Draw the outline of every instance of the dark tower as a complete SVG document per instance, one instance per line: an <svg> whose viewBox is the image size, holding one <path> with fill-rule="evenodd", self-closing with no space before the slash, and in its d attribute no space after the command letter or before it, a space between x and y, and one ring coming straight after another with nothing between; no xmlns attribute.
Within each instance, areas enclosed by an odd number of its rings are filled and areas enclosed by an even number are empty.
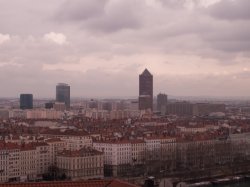
<svg viewBox="0 0 250 187"><path fill-rule="evenodd" d="M168 95L164 94L161 93L157 95L157 108L158 112L161 112L162 110L166 110L167 102L167 96Z"/></svg>
<svg viewBox="0 0 250 187"><path fill-rule="evenodd" d="M153 110L153 76L146 68L143 73L139 75L139 110L151 109L152 112Z"/></svg>
<svg viewBox="0 0 250 187"><path fill-rule="evenodd" d="M31 94L20 94L20 109L32 109L33 107L33 95Z"/></svg>
<svg viewBox="0 0 250 187"><path fill-rule="evenodd" d="M65 103L67 111L68 110L70 109L70 86L67 84L63 83L59 83L56 87L56 101L59 102Z"/></svg>

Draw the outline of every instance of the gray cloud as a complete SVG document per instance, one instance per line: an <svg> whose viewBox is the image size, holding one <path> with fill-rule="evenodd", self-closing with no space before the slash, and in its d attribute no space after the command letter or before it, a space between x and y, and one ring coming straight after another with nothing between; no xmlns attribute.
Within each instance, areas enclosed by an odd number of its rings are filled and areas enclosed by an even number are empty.
<svg viewBox="0 0 250 187"><path fill-rule="evenodd" d="M48 97L55 98L55 85L59 82L65 82L71 84L71 92L73 97L105 97L118 96L122 97L131 96L136 96L138 93L138 73L134 70L138 67L135 65L129 66L115 73L108 73L99 68L90 70L84 73L79 71L68 71L58 70L48 71L42 70L39 65L33 65L18 67L14 65L9 65L0 68L0 79L6 81L1 81L1 86L6 89L1 90L1 96L18 97L18 93L27 92L33 93L35 98ZM201 74L195 75L157 75L156 72L151 71L154 75L154 94L161 92L169 93L169 95L190 96L247 96L250 91L249 87L245 86L246 82L250 82L250 75L249 71L230 74L218 75L205 75ZM9 80L5 80L7 76Z"/></svg>
<svg viewBox="0 0 250 187"><path fill-rule="evenodd" d="M79 0L74 0L73 2L69 0L67 0L61 5L59 10L56 15L55 18L61 21L69 21L67 22L74 21L85 21L85 20L101 16L104 14L105 10L104 11L105 6L108 1L109 0L101 0L103 1L95 0L83 0L85 1Z"/></svg>
<svg viewBox="0 0 250 187"><path fill-rule="evenodd" d="M250 13L249 9L250 5L250 1L248 0L221 0L220 2L210 7L209 11L211 15L215 17L220 19L233 20L249 20L250 18Z"/></svg>
<svg viewBox="0 0 250 187"><path fill-rule="evenodd" d="M34 94L34 97L38 98L45 97L54 97L55 91L55 85L59 82L65 82L71 85L71 94L75 97L99 97L122 96L137 95L137 76L136 72L130 71L129 77L126 72L121 71L114 74L110 74L105 72L101 69L97 69L89 70L85 73L78 71L70 71L56 70L50 71L46 70L42 70L39 65L25 65L20 67L13 65L8 65L0 68L0 72L1 86L6 89L1 90L1 96L18 97L18 93L25 93L29 92ZM131 80L136 83L133 85L131 84ZM7 76L9 80L4 80Z"/></svg>
<svg viewBox="0 0 250 187"><path fill-rule="evenodd" d="M138 11L138 7L134 5L140 6L143 4L135 1L118 1L106 0L102 1L94 0L90 0L84 1L79 0L75 1L66 1L61 7L55 17L55 18L61 22L68 22L66 23L78 22L80 28L88 30L89 29L94 30L99 32L103 31L104 32L113 32L124 29L129 29L138 28L140 25L137 9Z"/></svg>
<svg viewBox="0 0 250 187"><path fill-rule="evenodd" d="M157 77L156 85L155 94L162 90L170 94L168 95L190 96L194 95L199 96L215 96L219 97L232 96L249 96L250 89L248 87L244 86L246 81L250 81L250 72L243 72L241 73L230 74L218 75L201 75L203 74L195 75L173 76L161 77ZM162 87L165 83L166 87ZM194 94L193 90L196 90L195 94Z"/></svg>
<svg viewBox="0 0 250 187"><path fill-rule="evenodd" d="M168 8L176 8L174 9L179 8L184 8L184 3L185 5L186 0L177 0L179 1L173 0L158 0L160 3Z"/></svg>
<svg viewBox="0 0 250 187"><path fill-rule="evenodd" d="M65 45L61 46L56 43L48 41L42 38L26 37L24 38L15 36L11 38L11 40L1 45L0 46L0 64L1 62L14 63L24 65L29 65L40 64L41 66L45 63L52 63L65 62L65 57L72 55L74 55L74 49L69 45ZM64 53L64 56L60 55Z"/></svg>
<svg viewBox="0 0 250 187"><path fill-rule="evenodd" d="M1 91L0 96L15 96L22 92L31 92L40 97L54 97L54 89L57 82L68 82L72 88L72 96L129 96L138 94L138 74L147 66L155 76L155 93L162 91L175 95L224 95L247 95L250 91L246 86L250 80L247 71L242 73L242 69L249 69L250 52L249 40L250 24L246 15L237 10L245 11L247 1L239 0L233 2L224 0L208 7L200 6L200 1L153 0L149 1L129 0L107 0L103 1L93 0L84 0L68 1L55 0L51 1L47 0L37 2L35 7L33 0L16 0L8 1L0 0L0 83L5 89ZM234 8L238 14L227 15L231 10L233 3L237 3ZM193 8L186 9L186 2L196 3ZM170 63L162 63L166 61Z"/></svg>

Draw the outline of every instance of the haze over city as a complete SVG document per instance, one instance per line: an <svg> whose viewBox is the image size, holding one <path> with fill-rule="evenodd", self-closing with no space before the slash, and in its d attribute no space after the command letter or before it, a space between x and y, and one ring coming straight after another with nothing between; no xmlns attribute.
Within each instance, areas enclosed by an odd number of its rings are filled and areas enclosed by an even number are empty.
<svg viewBox="0 0 250 187"><path fill-rule="evenodd" d="M250 0L39 0L0 0L0 183L0 187L182 187L236 187L250 187L250 182L250 5Z"/></svg>
<svg viewBox="0 0 250 187"><path fill-rule="evenodd" d="M68 83L71 87L71 97L121 97L138 95L138 75L147 67L154 76L154 94L164 92L170 95L223 97L250 96L250 91L249 83L250 79L249 49L249 34L250 28L249 24L250 14L248 8L250 4L250 0L202 0L198 1L192 0L148 0L142 1L130 0L126 1L118 0L77 0L73 1L67 0L42 1L22 0L14 0L8 1L0 0L0 80L1 88L0 97L18 97L20 93L33 93L35 97L55 97L55 85L60 82Z"/></svg>

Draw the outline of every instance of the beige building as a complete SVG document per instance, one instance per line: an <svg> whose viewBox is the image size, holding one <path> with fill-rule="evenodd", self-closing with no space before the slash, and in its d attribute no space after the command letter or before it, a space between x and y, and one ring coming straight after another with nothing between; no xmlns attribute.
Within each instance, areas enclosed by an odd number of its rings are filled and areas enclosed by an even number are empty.
<svg viewBox="0 0 250 187"><path fill-rule="evenodd" d="M20 180L23 181L35 180L37 175L37 156L38 156L37 152L36 147L31 144L22 144L20 148Z"/></svg>
<svg viewBox="0 0 250 187"><path fill-rule="evenodd" d="M51 154L51 149L49 144L42 142L38 142L36 143L32 143L32 145L36 147L37 155L37 175L41 177L42 175L43 174L48 172L48 167L52 165Z"/></svg>
<svg viewBox="0 0 250 187"><path fill-rule="evenodd" d="M176 138L168 137L160 136L162 137L149 137L145 138L146 146L146 152L147 160L161 160L174 159L175 155L176 147Z"/></svg>
<svg viewBox="0 0 250 187"><path fill-rule="evenodd" d="M104 154L104 158L105 170L107 174L107 175L118 176L122 176L127 175L127 174L132 172L132 168L137 166L135 165L142 165L145 161L145 153L146 145L144 141L138 140L118 140L114 141L108 140L110 141L97 141L93 143L93 147L98 150L103 152Z"/></svg>
<svg viewBox="0 0 250 187"><path fill-rule="evenodd" d="M135 140L131 141L131 150L132 160L132 164L143 164L145 163L146 155L146 144L144 140Z"/></svg>
<svg viewBox="0 0 250 187"><path fill-rule="evenodd" d="M72 151L74 150L65 150L59 153L56 158L57 167L59 168L62 173L65 173L68 178L75 179L84 179L99 178L103 178L104 176L104 158L103 153L100 152L91 148L81 148L83 149Z"/></svg>
<svg viewBox="0 0 250 187"><path fill-rule="evenodd" d="M20 162L20 150L18 146L16 144L10 143L1 142L0 145L0 182L17 181L21 180L20 179L20 166L19 168Z"/></svg>
<svg viewBox="0 0 250 187"><path fill-rule="evenodd" d="M64 102L55 102L53 105L53 109L55 109L57 111L65 111L66 110L66 106Z"/></svg>
<svg viewBox="0 0 250 187"><path fill-rule="evenodd" d="M181 130L180 131L180 132L187 133L202 133L208 131L208 128L205 126L201 126L195 125L197 126L177 126L177 129Z"/></svg>
<svg viewBox="0 0 250 187"><path fill-rule="evenodd" d="M85 110L85 116L89 118L96 119L105 119L103 120L111 119L109 120L118 119L124 119L128 118L139 117L140 115L140 111L138 110L113 110L109 111L105 110L89 109Z"/></svg>
<svg viewBox="0 0 250 187"><path fill-rule="evenodd" d="M8 154L9 150L4 147L4 145L0 145L0 183L3 182L9 181L8 180Z"/></svg>
<svg viewBox="0 0 250 187"><path fill-rule="evenodd" d="M53 139L49 139L45 141L50 147L50 149L51 155L50 153L51 161L52 165L55 165L56 163L56 156L57 154L65 149L66 149L67 144L64 140L63 142L60 138L51 138Z"/></svg>
<svg viewBox="0 0 250 187"><path fill-rule="evenodd" d="M67 130L51 130L47 132L40 134L42 136L46 138L59 138L63 141L66 142L66 149L73 150L78 150L84 147L92 147L92 139L90 135L86 132L85 131Z"/></svg>
<svg viewBox="0 0 250 187"><path fill-rule="evenodd" d="M29 119L61 119L63 116L63 112L54 110L52 109L38 109L34 110L27 110L26 113L26 118Z"/></svg>
<svg viewBox="0 0 250 187"><path fill-rule="evenodd" d="M43 142L34 142L26 144L9 143L5 142L0 142L0 182L28 181L37 179L42 178L42 174L48 173L48 168L53 164L52 153L53 148L58 149L53 147L54 146Z"/></svg>

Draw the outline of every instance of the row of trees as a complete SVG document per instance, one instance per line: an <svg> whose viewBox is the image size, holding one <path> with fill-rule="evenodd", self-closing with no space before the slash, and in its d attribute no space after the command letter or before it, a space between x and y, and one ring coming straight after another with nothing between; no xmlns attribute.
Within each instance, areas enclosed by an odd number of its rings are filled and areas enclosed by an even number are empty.
<svg viewBox="0 0 250 187"><path fill-rule="evenodd" d="M216 140L198 141L194 141L177 143L170 149L164 145L160 148L152 151L145 151L145 158L144 167L138 166L134 162L133 166L131 165L131 174L133 177L135 173L138 175L159 175L181 173L189 173L193 171L209 171L212 169L216 169L226 173L226 168L230 168L230 171L239 171L242 165L250 165L250 144L244 141L234 141L225 138L225 139Z"/></svg>
<svg viewBox="0 0 250 187"><path fill-rule="evenodd" d="M159 148L151 151L142 152L143 162L139 162L135 159L132 159L131 163L118 166L105 166L104 174L107 176L111 176L134 177L146 175L162 176L167 174L172 175L180 173L193 173L197 172L197 176L202 172L209 176L212 175L211 170L216 170L226 173L229 168L231 173L238 172L246 166L250 165L250 143L243 141L233 141L229 139L217 139L219 140L196 141L182 142L171 144L171 146L164 144ZM44 178L48 180L52 180L65 179L67 176L55 166L51 166Z"/></svg>

